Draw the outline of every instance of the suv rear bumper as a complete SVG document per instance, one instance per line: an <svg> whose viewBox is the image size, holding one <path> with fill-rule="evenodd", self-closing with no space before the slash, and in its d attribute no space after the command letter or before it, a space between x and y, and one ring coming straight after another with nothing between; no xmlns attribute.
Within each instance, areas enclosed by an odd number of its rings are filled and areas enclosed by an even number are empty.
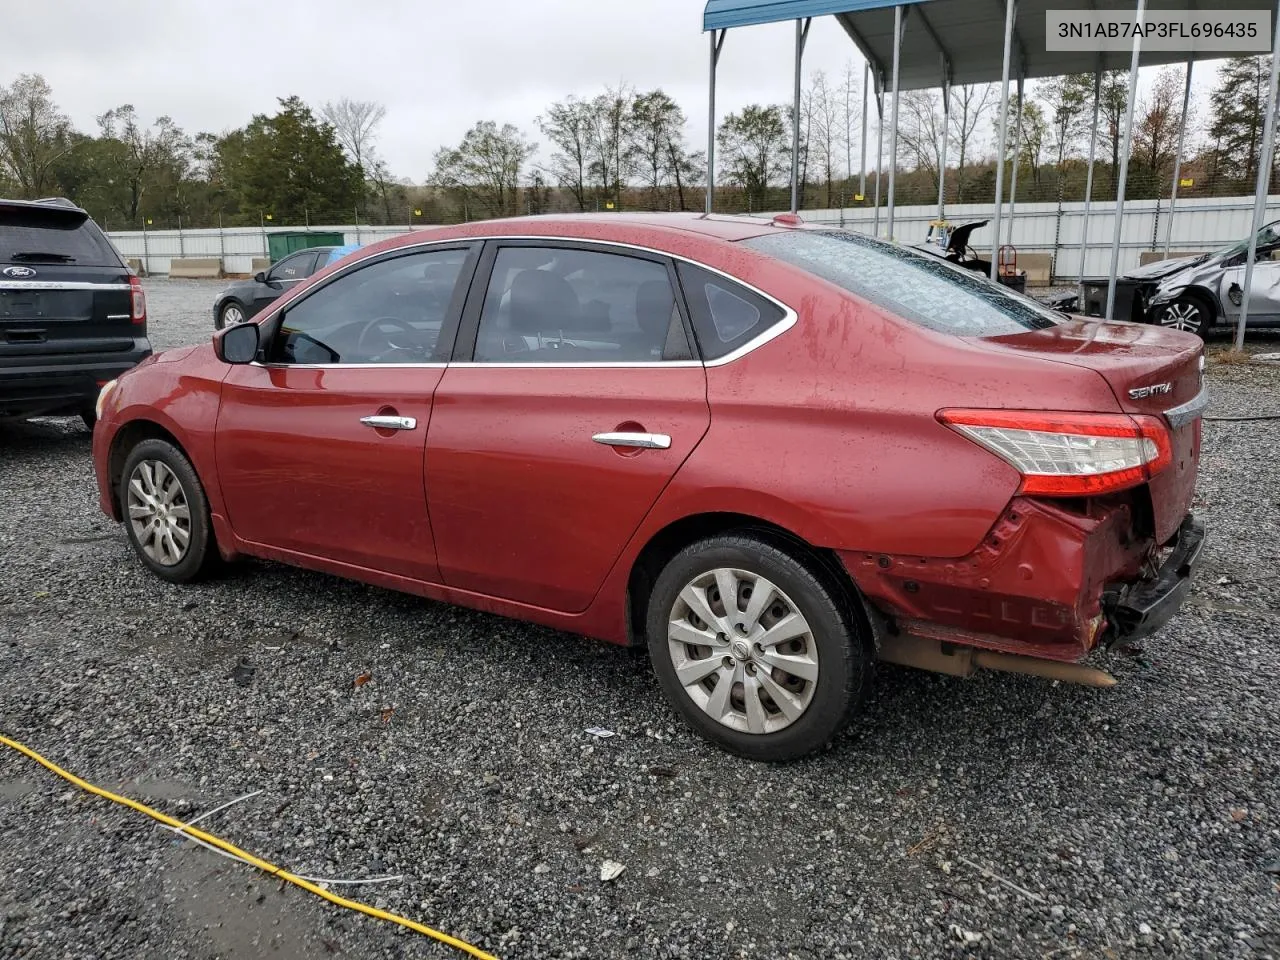
<svg viewBox="0 0 1280 960"><path fill-rule="evenodd" d="M0 418L22 418L38 416L79 413L92 406L98 394L100 384L115 378L132 368L153 352L148 338L135 338L133 349L101 354L52 354L9 358L0 368Z"/></svg>

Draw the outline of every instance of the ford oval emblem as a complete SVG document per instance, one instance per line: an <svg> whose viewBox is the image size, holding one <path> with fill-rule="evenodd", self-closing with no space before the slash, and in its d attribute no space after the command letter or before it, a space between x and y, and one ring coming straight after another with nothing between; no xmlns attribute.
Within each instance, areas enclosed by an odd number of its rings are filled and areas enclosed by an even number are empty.
<svg viewBox="0 0 1280 960"><path fill-rule="evenodd" d="M36 276L37 272L35 269L24 266L8 266L1 271L5 276L16 279L24 279Z"/></svg>

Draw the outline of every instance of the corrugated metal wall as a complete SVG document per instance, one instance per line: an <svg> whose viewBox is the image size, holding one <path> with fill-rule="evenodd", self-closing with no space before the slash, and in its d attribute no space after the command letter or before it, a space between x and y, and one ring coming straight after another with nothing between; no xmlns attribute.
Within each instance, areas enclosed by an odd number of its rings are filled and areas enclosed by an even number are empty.
<svg viewBox="0 0 1280 960"><path fill-rule="evenodd" d="M253 258L267 256L266 233L289 231L284 228L229 228L179 231L112 232L108 234L124 257L141 259L149 273L167 274L171 258L179 257L221 258L227 273L250 273ZM1017 251L1055 254L1055 273L1060 282L1072 282L1079 272L1079 247L1084 223L1083 204L1026 203L1017 205L1011 240ZM1198 252L1219 249L1247 236L1252 213L1252 197L1179 200L1174 221L1171 252ZM1121 272L1137 266L1142 251L1162 250L1169 223L1168 201L1142 200L1125 204L1120 261ZM1085 276L1104 276L1109 269L1115 202L1095 202L1090 209ZM922 240L936 214L936 205L895 208L895 234L903 243ZM875 210L861 209L801 211L804 221L839 224L870 234ZM346 243L366 243L410 232L409 226L334 226L315 226L316 231L343 232ZM991 218L992 208L985 203L948 206L946 213L952 223ZM989 228L974 232L974 247L982 253L989 251L993 239ZM1280 197L1269 197L1267 219L1280 216ZM1008 241L1008 216L1002 225L1002 242ZM885 231L885 212L882 207L880 230Z"/></svg>

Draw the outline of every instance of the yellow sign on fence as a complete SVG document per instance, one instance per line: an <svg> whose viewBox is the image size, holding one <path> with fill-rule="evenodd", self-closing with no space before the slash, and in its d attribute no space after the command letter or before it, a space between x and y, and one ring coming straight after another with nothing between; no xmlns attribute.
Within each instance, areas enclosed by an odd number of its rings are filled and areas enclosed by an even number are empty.
<svg viewBox="0 0 1280 960"><path fill-rule="evenodd" d="M1189 188L1193 187L1195 182L1193 178L1180 178L1179 183L1180 188Z"/></svg>

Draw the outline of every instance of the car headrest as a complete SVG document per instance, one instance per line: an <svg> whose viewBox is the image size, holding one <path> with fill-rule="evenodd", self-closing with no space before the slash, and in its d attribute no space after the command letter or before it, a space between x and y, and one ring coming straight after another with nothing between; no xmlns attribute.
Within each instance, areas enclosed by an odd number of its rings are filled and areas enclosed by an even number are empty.
<svg viewBox="0 0 1280 960"><path fill-rule="evenodd" d="M536 333L572 327L580 311L578 296L568 282L559 276L544 270L528 269L516 275L510 289L510 325L513 330L523 333Z"/></svg>
<svg viewBox="0 0 1280 960"><path fill-rule="evenodd" d="M670 283L664 280L652 280L639 284L636 293L636 320L641 330L655 338L655 342L663 342L670 326L674 301Z"/></svg>

